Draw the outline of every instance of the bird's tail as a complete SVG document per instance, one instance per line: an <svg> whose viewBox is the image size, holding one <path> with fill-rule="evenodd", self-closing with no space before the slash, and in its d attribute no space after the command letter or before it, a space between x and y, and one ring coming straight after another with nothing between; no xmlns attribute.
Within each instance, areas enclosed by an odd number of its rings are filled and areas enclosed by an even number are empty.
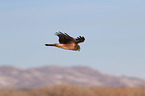
<svg viewBox="0 0 145 96"><path fill-rule="evenodd" d="M45 44L45 46L56 46L56 44Z"/></svg>

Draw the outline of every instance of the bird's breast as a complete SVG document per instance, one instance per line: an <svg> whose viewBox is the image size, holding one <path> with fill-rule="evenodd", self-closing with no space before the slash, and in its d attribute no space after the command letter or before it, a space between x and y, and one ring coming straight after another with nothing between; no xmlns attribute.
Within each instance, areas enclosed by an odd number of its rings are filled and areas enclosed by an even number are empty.
<svg viewBox="0 0 145 96"><path fill-rule="evenodd" d="M57 44L56 46L60 48L71 50L73 50L75 48L76 44L72 44L74 43L70 44Z"/></svg>

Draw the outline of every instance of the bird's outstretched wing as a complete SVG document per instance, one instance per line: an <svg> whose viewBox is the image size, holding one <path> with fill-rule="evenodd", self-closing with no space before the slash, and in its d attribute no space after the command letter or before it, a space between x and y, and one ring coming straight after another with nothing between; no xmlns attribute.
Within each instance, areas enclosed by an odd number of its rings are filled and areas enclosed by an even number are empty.
<svg viewBox="0 0 145 96"><path fill-rule="evenodd" d="M82 36L80 36L76 38L76 43L81 43L85 41L85 38Z"/></svg>
<svg viewBox="0 0 145 96"><path fill-rule="evenodd" d="M61 44L65 44L74 43L75 41L75 39L67 34L65 33L60 32L56 32L56 34L59 38L60 45Z"/></svg>

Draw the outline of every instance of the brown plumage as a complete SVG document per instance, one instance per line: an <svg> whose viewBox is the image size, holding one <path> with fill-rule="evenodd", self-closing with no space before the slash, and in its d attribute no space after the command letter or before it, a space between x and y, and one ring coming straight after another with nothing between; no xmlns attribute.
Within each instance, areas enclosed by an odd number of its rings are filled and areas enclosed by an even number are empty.
<svg viewBox="0 0 145 96"><path fill-rule="evenodd" d="M85 40L86 39L82 36L80 36L75 39L67 34L68 33L56 32L56 34L59 38L59 43L61 44L44 44L47 46L54 46L65 49L69 50L80 51L80 46L77 44L84 42Z"/></svg>

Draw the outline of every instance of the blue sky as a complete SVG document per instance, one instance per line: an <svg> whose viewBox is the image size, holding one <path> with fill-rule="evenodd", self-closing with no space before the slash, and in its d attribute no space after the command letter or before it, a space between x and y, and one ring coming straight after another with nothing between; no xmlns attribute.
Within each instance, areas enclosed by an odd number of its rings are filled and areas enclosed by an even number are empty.
<svg viewBox="0 0 145 96"><path fill-rule="evenodd" d="M1 43L0 52L0 66L7 65L26 67L32 67L53 65L68 66L88 66L110 74L122 75L140 77L145 79L144 71L145 65L145 5L145 0L81 0L42 0L6 0L1 0L0 3L0 45ZM65 32L69 34L74 37L81 35L85 36L86 40L84 43L80 44L81 48L80 52L69 51L52 47L45 47L44 44L47 43L58 43L58 37L54 35L56 31L60 31Z"/></svg>

